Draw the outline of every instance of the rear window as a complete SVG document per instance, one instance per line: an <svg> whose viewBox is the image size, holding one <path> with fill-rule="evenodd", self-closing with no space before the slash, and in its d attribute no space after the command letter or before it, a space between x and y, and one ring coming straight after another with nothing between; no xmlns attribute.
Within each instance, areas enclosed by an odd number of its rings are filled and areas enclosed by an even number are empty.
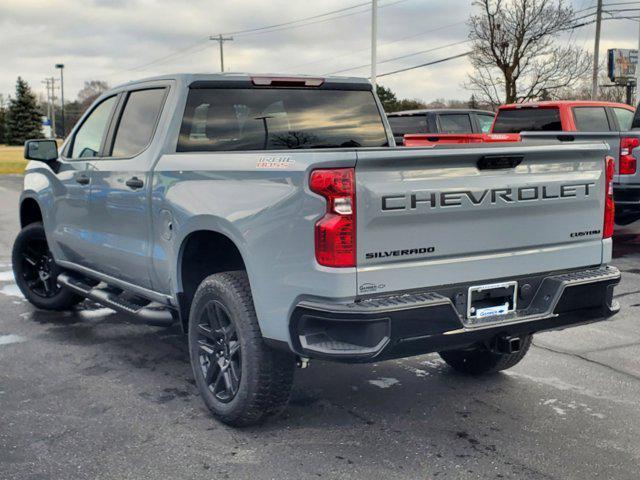
<svg viewBox="0 0 640 480"><path fill-rule="evenodd" d="M440 133L473 133L470 117L468 114L441 114L438 116L440 127Z"/></svg>
<svg viewBox="0 0 640 480"><path fill-rule="evenodd" d="M427 117L424 115L404 115L400 116L389 116L388 119L390 126L395 136L401 136L406 134L423 133L429 133L427 125Z"/></svg>
<svg viewBox="0 0 640 480"><path fill-rule="evenodd" d="M519 133L523 131L562 131L559 108L522 108L520 109L508 109L500 110L497 116L493 129L493 133Z"/></svg>
<svg viewBox="0 0 640 480"><path fill-rule="evenodd" d="M603 107L576 107L572 109L577 130L585 132L601 132L610 131L610 128L605 108Z"/></svg>
<svg viewBox="0 0 640 480"><path fill-rule="evenodd" d="M190 89L177 147L177 151L222 151L359 147L376 147L387 146L386 132L372 92L366 91L322 90L283 88L268 89L252 88L224 89Z"/></svg>

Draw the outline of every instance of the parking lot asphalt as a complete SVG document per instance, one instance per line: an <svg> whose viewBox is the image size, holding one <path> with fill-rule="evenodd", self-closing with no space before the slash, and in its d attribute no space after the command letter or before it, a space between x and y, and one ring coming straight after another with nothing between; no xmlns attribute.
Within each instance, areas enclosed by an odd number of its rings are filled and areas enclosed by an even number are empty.
<svg viewBox="0 0 640 480"><path fill-rule="evenodd" d="M196 392L189 365L186 340L177 328L163 329L132 324L127 317L86 301L74 312L55 313L36 310L20 296L11 273L10 248L18 230L17 209L21 177L0 177L0 479L194 479L205 478L264 479L637 479L640 473L640 223L616 230L614 264L624 272L616 294L623 310L611 321L536 336L532 350L518 366L501 374L475 379L454 373L435 354L368 365L343 365L319 362L297 372L292 402L285 414L261 427L238 430L226 427L211 418Z"/></svg>

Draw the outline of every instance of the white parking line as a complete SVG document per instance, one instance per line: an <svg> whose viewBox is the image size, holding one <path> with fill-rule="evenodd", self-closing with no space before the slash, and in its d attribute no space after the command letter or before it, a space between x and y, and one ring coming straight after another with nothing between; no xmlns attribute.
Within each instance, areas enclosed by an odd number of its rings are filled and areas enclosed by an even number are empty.
<svg viewBox="0 0 640 480"><path fill-rule="evenodd" d="M20 343L26 341L26 338L19 335L11 334L7 335L0 335L0 346L5 345Z"/></svg>
<svg viewBox="0 0 640 480"><path fill-rule="evenodd" d="M24 298L24 297L16 284L5 284L0 290L0 294L1 294L14 297L19 297Z"/></svg>
<svg viewBox="0 0 640 480"><path fill-rule="evenodd" d="M14 282L15 280L14 275L12 270L7 270L9 271L4 271L0 272L0 282Z"/></svg>

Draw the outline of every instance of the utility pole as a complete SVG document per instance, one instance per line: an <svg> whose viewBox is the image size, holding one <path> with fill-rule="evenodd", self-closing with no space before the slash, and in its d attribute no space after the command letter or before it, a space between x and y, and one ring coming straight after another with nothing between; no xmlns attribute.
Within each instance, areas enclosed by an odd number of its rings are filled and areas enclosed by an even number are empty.
<svg viewBox="0 0 640 480"><path fill-rule="evenodd" d="M51 122L51 126L53 138L56 138L56 134L55 127L56 124L55 119L55 102L54 104L55 96L55 79L52 77L48 77L41 83L45 84L47 93L47 116Z"/></svg>
<svg viewBox="0 0 640 480"><path fill-rule="evenodd" d="M223 45L225 41L233 41L233 37L225 37L224 38L222 34L217 35L219 36L210 36L209 39L215 41L219 42L220 56L220 71L224 73L224 50Z"/></svg>
<svg viewBox="0 0 640 480"><path fill-rule="evenodd" d="M640 102L640 22L638 22L639 27L638 46L638 50L636 68L636 107Z"/></svg>
<svg viewBox="0 0 640 480"><path fill-rule="evenodd" d="M65 121L64 98L64 75L63 77L64 64L55 64L55 69L60 69L60 78L61 100L61 122L62 138L66 137Z"/></svg>
<svg viewBox="0 0 640 480"><path fill-rule="evenodd" d="M57 136L56 131L56 125L55 102L55 77L50 77L49 79L51 87L51 123L52 133L54 140Z"/></svg>
<svg viewBox="0 0 640 480"><path fill-rule="evenodd" d="M593 66L592 89L591 98L596 99L598 92L599 59L600 37L601 32L602 10L603 4L602 0L598 0L597 6L596 19L595 43L594 48L594 62Z"/></svg>
<svg viewBox="0 0 640 480"><path fill-rule="evenodd" d="M50 87L50 80L47 76L41 83L45 85L46 91L46 97L47 117L50 121L51 119L51 108Z"/></svg>
<svg viewBox="0 0 640 480"><path fill-rule="evenodd" d="M371 29L371 75L370 80L375 90L376 87L377 67L377 40L378 0L372 0L372 13L371 18L372 22Z"/></svg>

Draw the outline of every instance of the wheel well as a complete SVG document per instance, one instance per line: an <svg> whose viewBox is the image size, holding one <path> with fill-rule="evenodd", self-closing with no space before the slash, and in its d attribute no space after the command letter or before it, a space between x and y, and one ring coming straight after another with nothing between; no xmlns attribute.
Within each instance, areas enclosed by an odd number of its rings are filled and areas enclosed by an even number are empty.
<svg viewBox="0 0 640 480"><path fill-rule="evenodd" d="M42 222L42 213L38 204L37 201L31 198L26 198L22 203L20 207L20 223L23 228L28 225L37 222Z"/></svg>
<svg viewBox="0 0 640 480"><path fill-rule="evenodd" d="M210 231L198 231L190 234L184 241L181 250L180 275L182 292L180 305L183 330L187 331L190 306L199 285L207 276L221 272L246 269L242 256L233 241L223 234Z"/></svg>

